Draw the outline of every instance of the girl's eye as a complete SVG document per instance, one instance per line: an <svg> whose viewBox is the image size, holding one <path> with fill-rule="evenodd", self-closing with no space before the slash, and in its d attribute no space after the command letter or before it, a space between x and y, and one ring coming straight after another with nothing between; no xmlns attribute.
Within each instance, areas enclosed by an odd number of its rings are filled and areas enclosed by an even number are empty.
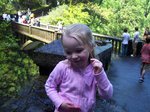
<svg viewBox="0 0 150 112"><path fill-rule="evenodd" d="M71 52L67 51L64 52L68 55L71 55Z"/></svg>
<svg viewBox="0 0 150 112"><path fill-rule="evenodd" d="M83 49L80 49L76 50L76 53L80 53L84 50Z"/></svg>

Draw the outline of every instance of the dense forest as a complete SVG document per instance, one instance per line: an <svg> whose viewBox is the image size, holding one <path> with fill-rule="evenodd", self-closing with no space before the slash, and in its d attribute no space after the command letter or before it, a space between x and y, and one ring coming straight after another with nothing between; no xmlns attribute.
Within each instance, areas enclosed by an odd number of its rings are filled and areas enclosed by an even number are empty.
<svg viewBox="0 0 150 112"><path fill-rule="evenodd" d="M135 27L139 27L141 34L141 38L145 28L150 26L150 13L149 15L150 9L150 1L148 0L104 0L106 1L102 0L100 1L91 2L83 3L79 3L74 1L70 1L70 4L64 4L52 9L48 14L48 15L42 18L41 21L44 22L48 22L51 24L57 24L58 21L61 21L66 25L74 23L82 23L86 24L91 28L93 32L105 35L108 35L117 37L121 37L124 28L128 28L131 35L133 35Z"/></svg>
<svg viewBox="0 0 150 112"><path fill-rule="evenodd" d="M135 27L139 27L139 29L141 33L141 38L144 31L145 27L149 27L150 19L150 13L149 15L150 9L150 1L148 0L26 0L28 1L20 0L2 0L1 2L0 0L0 5L1 13L15 13L19 10L27 10L29 7L32 11L39 8L50 6L49 13L48 11L47 16L41 18L41 22L57 25L58 21L62 21L64 25L67 25L73 23L82 23L86 24L91 28L93 32L105 35L108 35L117 37L121 37L124 28L128 28L131 35L133 35L134 29Z"/></svg>
<svg viewBox="0 0 150 112"><path fill-rule="evenodd" d="M60 21L62 21L64 26L74 23L82 23L86 24L91 28L93 32L105 35L108 35L116 37L121 37L124 28L128 28L131 35L133 34L135 27L139 27L141 34L141 38L144 31L145 27L150 27L150 0L0 0L0 10L1 10L0 14L7 13L12 14L17 13L18 10L26 10L30 7L31 11L45 7L50 6L50 12L48 12L46 16L40 18L41 22L50 24L55 25ZM8 22L0 22L0 43L1 41L0 50L0 88L0 96L4 98L11 97L18 93L21 88L25 83L29 81L38 74L38 68L33 62L24 52L20 51L20 48L18 44L19 39L14 36L11 28L11 24ZM4 101L2 99L0 103Z"/></svg>

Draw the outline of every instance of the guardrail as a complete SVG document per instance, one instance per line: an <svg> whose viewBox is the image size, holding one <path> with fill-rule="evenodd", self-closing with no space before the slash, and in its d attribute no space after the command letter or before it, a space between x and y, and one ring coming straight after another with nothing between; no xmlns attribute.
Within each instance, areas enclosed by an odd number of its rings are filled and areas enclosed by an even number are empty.
<svg viewBox="0 0 150 112"><path fill-rule="evenodd" d="M121 45L122 39L115 37L108 36L104 35L96 34L98 33L93 33L93 35L96 41L103 41L107 43L107 42L112 44L113 49L112 47L113 50L113 53L118 54L121 52Z"/></svg>
<svg viewBox="0 0 150 112"><path fill-rule="evenodd" d="M58 27L53 25L48 24L40 23L40 27L53 30L58 30Z"/></svg>
<svg viewBox="0 0 150 112"><path fill-rule="evenodd" d="M40 26L42 27L33 26L26 24L22 24L14 22L12 22L12 26L15 32L17 32L32 38L43 42L45 43L49 43L61 37L62 33L60 32L58 32L58 30L56 26L48 25L49 26L45 25ZM95 33L93 33L93 35L96 41L98 42L102 41L100 42L104 42L108 43L106 42L112 43L113 51L113 53L118 54L120 53L121 47L121 39L109 36L97 34Z"/></svg>

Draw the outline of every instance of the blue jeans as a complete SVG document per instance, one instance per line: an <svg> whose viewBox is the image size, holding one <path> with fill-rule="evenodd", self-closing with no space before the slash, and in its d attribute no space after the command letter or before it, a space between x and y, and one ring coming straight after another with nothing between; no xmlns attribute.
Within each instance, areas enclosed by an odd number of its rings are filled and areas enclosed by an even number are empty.
<svg viewBox="0 0 150 112"><path fill-rule="evenodd" d="M128 46L128 44L122 44L122 56L127 56Z"/></svg>

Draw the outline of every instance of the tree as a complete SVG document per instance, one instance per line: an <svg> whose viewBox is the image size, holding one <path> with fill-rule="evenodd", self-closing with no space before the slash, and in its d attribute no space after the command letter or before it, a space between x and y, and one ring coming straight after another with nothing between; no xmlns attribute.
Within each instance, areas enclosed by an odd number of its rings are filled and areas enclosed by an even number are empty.
<svg viewBox="0 0 150 112"><path fill-rule="evenodd" d="M147 17L150 12L150 1L148 0L146 0L144 5L145 7L144 6L145 10L145 17Z"/></svg>

